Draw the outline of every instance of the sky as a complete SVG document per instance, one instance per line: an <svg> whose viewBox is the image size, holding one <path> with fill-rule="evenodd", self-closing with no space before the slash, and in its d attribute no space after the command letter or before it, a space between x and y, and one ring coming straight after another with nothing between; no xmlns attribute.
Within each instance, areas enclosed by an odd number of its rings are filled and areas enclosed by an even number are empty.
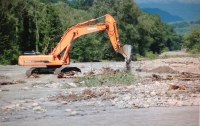
<svg viewBox="0 0 200 126"><path fill-rule="evenodd" d="M137 5L141 8L158 8L165 11L169 12L171 15L175 15L179 16L184 19L187 20L192 20L198 17L200 17L200 0L134 0Z"/></svg>
<svg viewBox="0 0 200 126"><path fill-rule="evenodd" d="M199 3L200 5L200 0L169 0L165 1L163 0L135 0L135 2L140 3L169 3L173 2L184 3L191 3L195 4Z"/></svg>

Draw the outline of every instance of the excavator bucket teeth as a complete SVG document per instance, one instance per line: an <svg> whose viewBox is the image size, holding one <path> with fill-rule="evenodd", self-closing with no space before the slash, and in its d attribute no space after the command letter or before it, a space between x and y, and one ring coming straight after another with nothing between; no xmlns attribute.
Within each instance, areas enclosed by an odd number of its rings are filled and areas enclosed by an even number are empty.
<svg viewBox="0 0 200 126"><path fill-rule="evenodd" d="M129 64L131 60L131 54L132 46L130 45L125 45L123 46L118 49L118 52L124 56L125 58L126 63L128 63Z"/></svg>

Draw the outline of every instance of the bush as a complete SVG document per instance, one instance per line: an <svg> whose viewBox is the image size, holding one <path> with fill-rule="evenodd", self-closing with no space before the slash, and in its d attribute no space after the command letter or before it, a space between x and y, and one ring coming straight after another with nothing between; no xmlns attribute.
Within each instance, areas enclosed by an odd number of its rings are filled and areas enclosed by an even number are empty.
<svg viewBox="0 0 200 126"><path fill-rule="evenodd" d="M184 41L184 45L187 49L188 51L194 54L196 53L200 53L200 29L199 28L195 28L193 29L192 29L188 35L186 37Z"/></svg>
<svg viewBox="0 0 200 126"><path fill-rule="evenodd" d="M150 59L154 59L158 58L158 54L156 53L154 54L151 50L150 52L146 52L145 58L146 57Z"/></svg>
<svg viewBox="0 0 200 126"><path fill-rule="evenodd" d="M115 74L107 74L99 75L93 76L95 75L86 76L77 78L73 81L76 83L84 82L82 86L92 87L97 86L105 85L122 84L131 84L135 81L135 77L134 76L130 71L123 70L119 72L118 72Z"/></svg>

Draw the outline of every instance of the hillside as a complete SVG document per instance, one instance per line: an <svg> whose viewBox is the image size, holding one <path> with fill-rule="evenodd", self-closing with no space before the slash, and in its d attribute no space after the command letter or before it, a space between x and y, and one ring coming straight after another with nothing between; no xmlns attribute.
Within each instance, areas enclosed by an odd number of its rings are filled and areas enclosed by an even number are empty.
<svg viewBox="0 0 200 126"><path fill-rule="evenodd" d="M82 32L76 24L83 25L87 28L87 24L89 25L98 26L97 23L109 23L104 21L103 16L107 13L111 15L117 22L117 28L119 32L121 44L127 44L132 46L134 51L133 53L142 56L150 55L154 53L159 54L166 50L179 50L182 44L182 38L177 35L171 26L162 21L157 15L149 15L146 13L141 13L141 10L134 1L130 0L117 1L113 0L112 1L108 0L94 1L91 5L90 0L74 0L69 3L64 2L60 2L56 0L39 0L29 1L15 0L15 2L8 2L4 0L0 2L1 19L0 24L0 64L12 64L14 65L18 63L18 57L26 51L34 50L36 52L40 52L43 54L51 53L51 49L56 47L58 44L63 42L63 37L67 37L66 33L71 37L71 33L65 31L73 26L78 29L76 31L77 36L71 39L73 42L73 46L70 52L70 58L80 62L86 62L106 60L115 60L120 61L124 60L122 55L117 55L112 46L114 42L109 41L110 34L106 34L106 31L113 31L107 27L103 27L100 29ZM100 20L90 21L90 19L100 19L97 17L103 17ZM61 53L62 55L62 50L59 49ZM116 12L116 7L118 8ZM45 59L44 63L46 63ZM86 36L79 36L84 35Z"/></svg>
<svg viewBox="0 0 200 126"><path fill-rule="evenodd" d="M141 10L146 12L150 14L156 14L160 15L161 20L167 23L172 22L178 21L182 21L183 19L180 17L175 15L171 15L171 14L165 11L161 10L157 8L145 8L141 9Z"/></svg>
<svg viewBox="0 0 200 126"><path fill-rule="evenodd" d="M193 20L188 21L184 21L172 22L168 24L171 25L175 28L174 29L178 34L183 35L187 35L192 28L196 27L200 28L200 17Z"/></svg>

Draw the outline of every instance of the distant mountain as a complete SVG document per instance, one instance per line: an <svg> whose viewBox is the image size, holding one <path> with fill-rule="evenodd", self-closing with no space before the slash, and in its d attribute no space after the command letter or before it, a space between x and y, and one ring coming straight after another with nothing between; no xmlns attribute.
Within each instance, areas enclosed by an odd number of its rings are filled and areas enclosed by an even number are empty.
<svg viewBox="0 0 200 126"><path fill-rule="evenodd" d="M183 19L180 17L175 15L171 15L171 14L167 12L157 8L142 8L141 10L150 14L156 14L160 15L161 20L167 23L172 22L178 21L182 21Z"/></svg>
<svg viewBox="0 0 200 126"><path fill-rule="evenodd" d="M158 8L165 11L169 12L170 14L179 16L185 20L192 20L198 17L200 17L200 3L196 1L200 1L198 0L170 0L166 1L162 0L134 0L138 5L141 8Z"/></svg>

